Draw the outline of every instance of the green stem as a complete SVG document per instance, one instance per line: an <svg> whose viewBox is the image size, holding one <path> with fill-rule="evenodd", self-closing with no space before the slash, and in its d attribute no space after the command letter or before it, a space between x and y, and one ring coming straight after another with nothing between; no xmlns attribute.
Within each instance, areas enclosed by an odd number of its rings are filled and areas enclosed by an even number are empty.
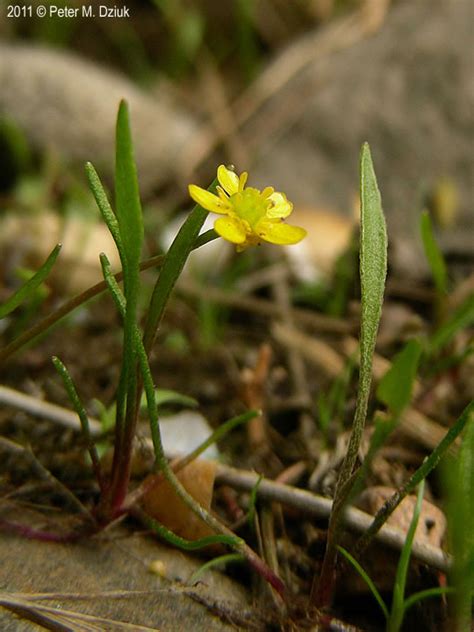
<svg viewBox="0 0 474 632"><path fill-rule="evenodd" d="M222 536L220 540L230 546L237 552L244 556L253 568L277 591L281 598L285 600L285 586L281 580L247 544L207 511L185 490L167 461L162 445L155 396L155 390L146 352L137 327L135 331L135 340L148 408L152 438L157 466L180 498L198 517L214 531ZM105 278L120 314L124 315L125 300L117 283L110 272L107 259L104 255L101 259ZM237 419L230 421L235 425L241 420Z"/></svg>

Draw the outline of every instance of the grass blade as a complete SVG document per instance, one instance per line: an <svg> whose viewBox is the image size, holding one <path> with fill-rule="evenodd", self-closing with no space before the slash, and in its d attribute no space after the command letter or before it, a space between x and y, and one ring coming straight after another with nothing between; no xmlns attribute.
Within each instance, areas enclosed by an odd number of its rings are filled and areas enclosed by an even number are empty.
<svg viewBox="0 0 474 632"><path fill-rule="evenodd" d="M447 270L443 255L435 239L430 215L428 211L423 211L420 218L420 230L425 253L428 263L430 267L435 286L438 294L443 295L447 293Z"/></svg>
<svg viewBox="0 0 474 632"><path fill-rule="evenodd" d="M85 168L91 190L93 194L102 217L108 228L115 242L120 255L121 260L125 259L125 254L120 233L119 223L113 211L102 183L93 165L89 161Z"/></svg>
<svg viewBox="0 0 474 632"><path fill-rule="evenodd" d="M403 621L405 609L404 598L407 575L413 542L421 511L424 491L424 479L420 484L413 514L399 561L396 574L391 611L387 627L387 632L398 632Z"/></svg>
<svg viewBox="0 0 474 632"><path fill-rule="evenodd" d="M338 551L348 560L357 571L364 580L369 588L380 607L386 619L390 618L389 617L389 612L385 603L380 593L371 578L359 563L347 550L340 546L337 546Z"/></svg>
<svg viewBox="0 0 474 632"><path fill-rule="evenodd" d="M436 597L452 593L454 592L454 588L447 586L439 586L420 591L415 593L405 600L404 605L405 612L416 603L424 599Z"/></svg>
<svg viewBox="0 0 474 632"><path fill-rule="evenodd" d="M465 433L456 462L446 463L444 470L444 478L446 483L448 500L447 511L450 542L454 560L451 580L455 588L454 602L457 632L468 628L471 615L472 593L474 589L474 448L474 419L472 419Z"/></svg>
<svg viewBox="0 0 474 632"><path fill-rule="evenodd" d="M218 566L222 566L227 564L231 562L241 562L246 561L242 555L234 553L219 556L205 563L192 574L187 583L191 585L197 583L204 574L209 570Z"/></svg>
<svg viewBox="0 0 474 632"><path fill-rule="evenodd" d="M428 350L430 354L434 354L438 352L450 342L456 334L459 331L470 326L474 323L474 294L471 294L458 308L447 322L443 324L433 336L428 346Z"/></svg>
<svg viewBox="0 0 474 632"><path fill-rule="evenodd" d="M461 415L432 452L404 485L391 496L379 510L375 516L373 522L356 544L355 551L358 556L365 550L372 539L403 499L419 485L437 465L446 452L468 423L472 423L474 419L474 400L466 407Z"/></svg>
<svg viewBox="0 0 474 632"><path fill-rule="evenodd" d="M183 550L190 551L196 551L211 545L222 544L232 545L233 541L231 537L225 535L219 534L208 536L194 540L188 540L175 534L163 525L142 511L137 511L136 513L144 523L147 526L166 541L176 547Z"/></svg>
<svg viewBox="0 0 474 632"><path fill-rule="evenodd" d="M54 356L52 360L55 368L61 377L68 396L79 418L84 436L86 440L87 447L97 481L102 491L104 488L104 482L101 470L100 462L96 447L90 431L90 426L88 417L84 407L80 399L71 376L66 367L59 358Z"/></svg>
<svg viewBox="0 0 474 632"><path fill-rule="evenodd" d="M398 418L411 401L413 387L416 376L422 349L421 344L416 340L410 340L402 350L396 355L390 368L383 377L379 383L377 390L377 398L386 405L394 417Z"/></svg>
<svg viewBox="0 0 474 632"><path fill-rule="evenodd" d="M53 312L19 336L0 351L0 367L13 355L38 336L88 301L106 291L107 287L106 281L101 281L80 294L75 296L68 300L59 308ZM211 229L198 236L193 245L194 250L217 238L219 236ZM164 255L158 255L141 262L140 267L140 271L146 270L153 267L160 267L164 259ZM123 271L119 271L114 275L117 280L123 280Z"/></svg>
<svg viewBox="0 0 474 632"><path fill-rule="evenodd" d="M58 256L61 249L61 244L57 244L53 249L43 264L36 273L13 294L4 304L0 306L0 320L6 316L22 303L30 297L36 289L48 276Z"/></svg>

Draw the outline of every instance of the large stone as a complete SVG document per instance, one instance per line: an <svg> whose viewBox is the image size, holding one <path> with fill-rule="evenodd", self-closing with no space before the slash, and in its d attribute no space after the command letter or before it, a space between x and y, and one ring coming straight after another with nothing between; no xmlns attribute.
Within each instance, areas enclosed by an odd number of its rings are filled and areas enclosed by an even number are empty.
<svg viewBox="0 0 474 632"><path fill-rule="evenodd" d="M457 223L440 236L445 248L465 254L472 251L474 232L473 194L474 86L472 38L473 3L469 0L413 0L394 3L382 27L373 35L330 55L319 55L270 99L267 104L247 125L247 136L256 154L256 168L253 173L260 185L272 183L298 204L330 206L352 213L352 201L358 187L358 155L363 140L370 143L393 247L391 262L408 275L420 272L423 260L418 232L418 222L425 196L443 177L451 179L459 194L460 210ZM271 118L279 120L279 127L269 136L259 136L259 129L267 128ZM280 112L286 102L287 112ZM290 55L290 48L281 55Z"/></svg>

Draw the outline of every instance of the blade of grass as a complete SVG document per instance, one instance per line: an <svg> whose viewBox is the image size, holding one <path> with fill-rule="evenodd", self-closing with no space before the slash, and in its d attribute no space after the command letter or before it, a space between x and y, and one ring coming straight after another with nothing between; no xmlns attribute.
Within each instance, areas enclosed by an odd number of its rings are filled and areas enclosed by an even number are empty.
<svg viewBox="0 0 474 632"><path fill-rule="evenodd" d="M454 588L449 586L439 586L423 590L415 593L405 600L404 605L405 612L416 603L424 599L429 598L438 597L446 594L450 594L454 592Z"/></svg>
<svg viewBox="0 0 474 632"><path fill-rule="evenodd" d="M87 414L78 394L75 385L69 372L64 364L58 357L54 356L52 360L54 366L62 379L66 391L74 409L79 418L94 472L101 491L104 491L105 485L103 477L99 458L94 441L91 434L89 420Z"/></svg>
<svg viewBox="0 0 474 632"><path fill-rule="evenodd" d="M361 555L375 535L407 494L411 493L428 475L438 464L441 459L446 453L448 449L463 430L468 423L472 423L474 416L474 400L464 410L462 414L433 451L425 460L405 484L390 497L377 513L370 527L358 541L354 549L357 556Z"/></svg>
<svg viewBox="0 0 474 632"><path fill-rule="evenodd" d="M201 454L211 445L219 441L232 430L258 416L260 413L259 411L251 410L228 420L222 424L204 441L185 457L184 457L176 464L179 469L183 468L186 464L197 458Z"/></svg>
<svg viewBox="0 0 474 632"><path fill-rule="evenodd" d="M357 571L366 583L380 607L386 619L390 618L389 617L389 612L387 607L380 593L371 578L355 558L345 549L341 546L338 545L337 548L340 553L348 560Z"/></svg>
<svg viewBox="0 0 474 632"><path fill-rule="evenodd" d="M209 570L218 566L226 565L231 562L240 562L244 561L243 555L233 553L231 554L222 555L211 560L205 563L198 569L192 574L187 583L190 584L194 584L198 582L202 576L204 574Z"/></svg>
<svg viewBox="0 0 474 632"><path fill-rule="evenodd" d="M216 534L217 535L209 536L194 540L188 540L178 536L168 529L163 525L142 511L134 510L133 513L143 521L146 526L159 535L163 539L177 548L188 551L196 551L211 545L220 544L232 545L233 541L229 536Z"/></svg>
<svg viewBox="0 0 474 632"><path fill-rule="evenodd" d="M410 340L400 352L396 355L390 368L382 378L377 389L377 398L386 405L395 418L399 418L404 409L408 406L411 400L414 382L416 378L418 366L421 355L422 348L420 343L416 340Z"/></svg>
<svg viewBox="0 0 474 632"><path fill-rule="evenodd" d="M250 527L253 529L255 528L256 511L257 495L259 486L263 478L263 474L260 474L257 479L257 480L250 493L249 506L247 514L247 521Z"/></svg>
<svg viewBox="0 0 474 632"><path fill-rule="evenodd" d="M449 319L434 334L428 344L428 354L435 354L445 347L453 338L457 332L474 324L474 294L472 294L461 304Z"/></svg>
<svg viewBox="0 0 474 632"><path fill-rule="evenodd" d="M329 524L326 549L320 577L314 579L310 599L312 606L319 607L327 606L331 602L334 588L334 576L337 553L336 546L340 528L343 508L350 492L349 482L352 476L365 425L372 377L372 362L382 305L387 267L387 239L385 219L369 147L366 142L362 147L360 158L360 187L361 211L360 256L361 303L360 359L359 383L355 416L347 451L340 470Z"/></svg>
<svg viewBox="0 0 474 632"><path fill-rule="evenodd" d="M107 285L105 281L101 281L83 292L66 301L62 306L50 314L18 337L0 351L0 366L18 351L38 336L45 332L76 309L107 290ZM217 238L218 236L213 229L199 235L193 245L194 250ZM158 255L141 262L140 267L140 272L153 267L158 267L162 265L164 259L164 255ZM113 275L117 281L123 280L123 271L119 271Z"/></svg>
<svg viewBox="0 0 474 632"><path fill-rule="evenodd" d="M456 632L468 629L471 617L472 595L474 588L474 446L474 418L465 431L457 461L446 463L443 472L448 501L447 506L448 527L449 539L454 560L450 579L456 590L454 598L455 624Z"/></svg>
<svg viewBox="0 0 474 632"><path fill-rule="evenodd" d="M0 305L0 320L6 316L22 303L30 297L38 287L48 277L61 249L61 244L57 244L53 249L43 264L35 274L25 283L2 305Z"/></svg>
<svg viewBox="0 0 474 632"><path fill-rule="evenodd" d="M421 213L420 222L420 230L425 253L437 291L441 295L447 294L447 270L443 255L435 239L431 219L429 212L425 210Z"/></svg>
<svg viewBox="0 0 474 632"><path fill-rule="evenodd" d="M415 506L412 518L407 534L406 540L402 550L397 569L393 594L391 610L387 625L387 632L398 632L402 624L405 612L405 606L404 599L407 576L412 546L421 511L424 491L424 478L420 483Z"/></svg>
<svg viewBox="0 0 474 632"><path fill-rule="evenodd" d="M119 223L113 211L102 183L92 163L88 162L85 167L86 173L90 187L100 212L114 240L120 255L121 262L126 257L120 233Z"/></svg>

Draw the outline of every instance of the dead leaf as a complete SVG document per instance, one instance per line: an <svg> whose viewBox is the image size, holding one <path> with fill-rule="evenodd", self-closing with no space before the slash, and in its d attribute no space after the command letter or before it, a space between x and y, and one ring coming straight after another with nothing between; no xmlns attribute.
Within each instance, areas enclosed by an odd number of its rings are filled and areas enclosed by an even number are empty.
<svg viewBox="0 0 474 632"><path fill-rule="evenodd" d="M142 498L142 507L147 514L158 521L178 536L190 540L195 540L215 533L185 505L168 482L162 479ZM217 467L215 462L202 459L197 459L178 472L177 477L190 495L209 511L212 499L215 476ZM151 475L147 480L151 478L161 478L161 475Z"/></svg>

